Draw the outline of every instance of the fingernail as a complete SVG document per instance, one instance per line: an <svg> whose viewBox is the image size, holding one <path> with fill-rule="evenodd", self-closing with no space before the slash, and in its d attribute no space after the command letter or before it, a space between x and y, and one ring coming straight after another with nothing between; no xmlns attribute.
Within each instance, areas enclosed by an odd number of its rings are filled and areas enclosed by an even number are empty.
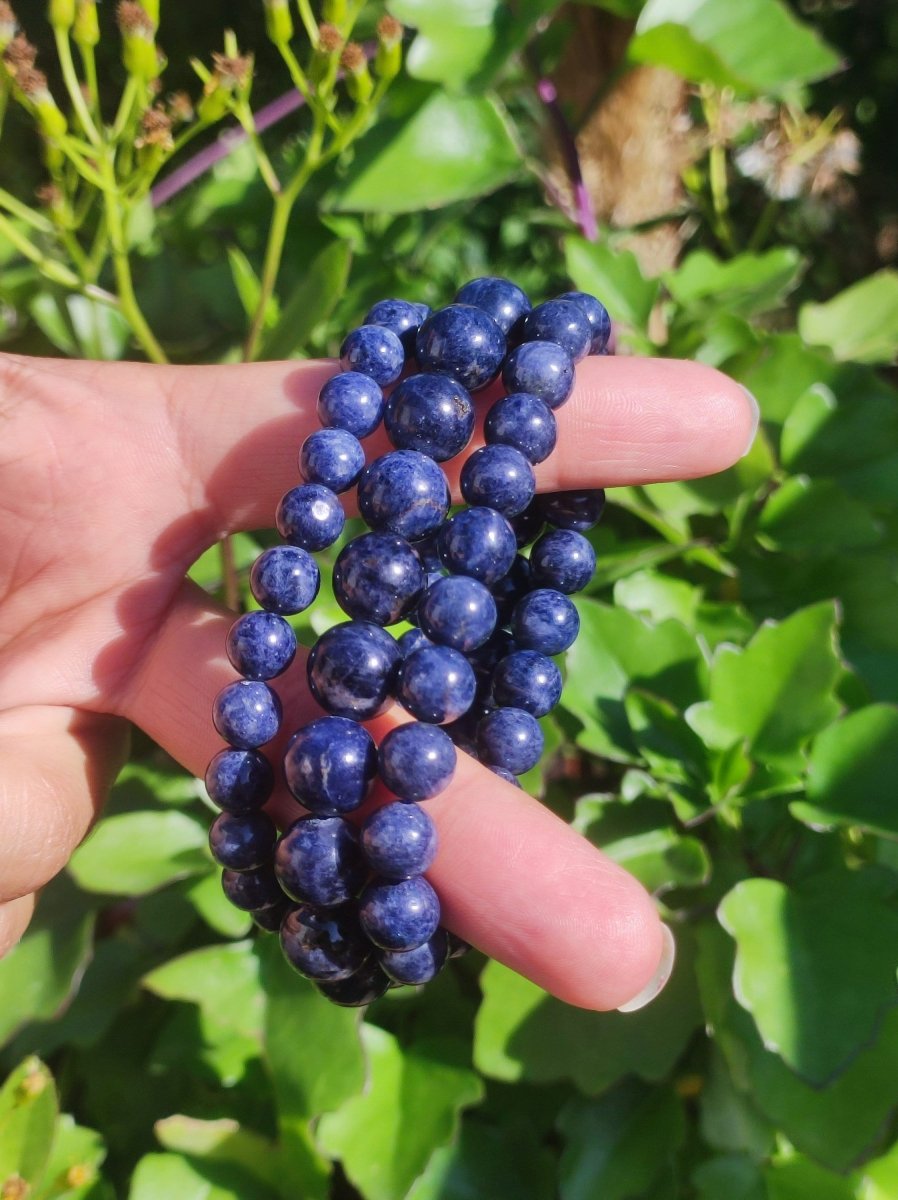
<svg viewBox="0 0 898 1200"><path fill-rule="evenodd" d="M743 391L748 399L753 412L753 416L751 432L747 445L741 457L745 457L750 451L754 443L759 427L761 416L761 412L760 407L756 398L744 385L740 385Z"/></svg>
<svg viewBox="0 0 898 1200"><path fill-rule="evenodd" d="M666 984L672 973L676 955L676 946L672 930L666 925L662 925L663 947L661 958L657 970L647 985L634 997L628 1002L618 1007L618 1011L624 1013L635 1012L648 1004L659 994Z"/></svg>

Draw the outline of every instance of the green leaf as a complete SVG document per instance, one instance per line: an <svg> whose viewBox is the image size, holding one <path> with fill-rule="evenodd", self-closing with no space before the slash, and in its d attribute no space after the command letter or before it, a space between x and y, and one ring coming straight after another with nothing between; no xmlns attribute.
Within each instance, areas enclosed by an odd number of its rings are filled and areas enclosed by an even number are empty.
<svg viewBox="0 0 898 1200"><path fill-rule="evenodd" d="M10 1074L0 1091L0 1185L11 1177L19 1177L35 1190L42 1181L50 1154L58 1115L58 1105L54 1081L47 1067L37 1058L29 1057Z"/></svg>
<svg viewBox="0 0 898 1200"><path fill-rule="evenodd" d="M318 1141L326 1153L339 1158L349 1179L369 1200L402 1200L427 1166L434 1152L449 1143L456 1131L460 1110L483 1099L483 1083L465 1063L463 1043L423 1041L404 1047L390 1034L376 1026L364 1025L363 1039L371 1073L367 1091L347 1101L339 1111L325 1115L318 1125Z"/></svg>
<svg viewBox="0 0 898 1200"><path fill-rule="evenodd" d="M227 938L244 938L251 932L253 924L251 916L230 903L225 896L221 884L220 873L215 870L190 884L186 892L187 899L194 907L201 918L216 932Z"/></svg>
<svg viewBox="0 0 898 1200"><path fill-rule="evenodd" d="M229 245L227 251L233 282L247 318L253 319L261 296L261 282L245 253L237 245ZM270 296L266 305L264 319L264 327L270 329L278 320L278 304L275 296Z"/></svg>
<svg viewBox="0 0 898 1200"><path fill-rule="evenodd" d="M658 280L646 279L633 252L628 250L615 251L605 243L591 242L581 237L570 235L564 239L565 264L568 274L575 287L598 296L605 305L614 321L629 326L645 335L652 310L659 296L660 285Z"/></svg>
<svg viewBox="0 0 898 1200"><path fill-rule="evenodd" d="M208 869L207 831L199 821L178 810L127 813L102 819L84 843L76 850L69 863L69 869L76 882L87 891L103 894L144 895L171 882Z"/></svg>
<svg viewBox="0 0 898 1200"><path fill-rule="evenodd" d="M736 5L730 0L648 0L640 15L628 52L632 61L664 66L694 83L708 82L749 94L771 94L777 96L794 92L797 86L828 75L839 67L839 58L810 27L797 21L779 0L742 0Z"/></svg>
<svg viewBox="0 0 898 1200"><path fill-rule="evenodd" d="M727 313L747 316L768 312L779 305L800 280L804 261L793 247L781 247L758 254L746 252L724 261L707 250L697 250L686 256L677 268L664 276L665 285L672 296L679 304L693 308L701 306L725 309Z"/></svg>
<svg viewBox="0 0 898 1200"><path fill-rule="evenodd" d="M750 879L737 884L720 903L718 918L737 944L734 988L737 999L753 1016L766 1047L781 1056L793 1070L813 1084L822 1085L843 1069L872 1038L887 1008L898 1000L895 971L898 954L898 913L882 897L882 880L876 873L842 870L815 876L798 891L771 879ZM864 929L876 929L876 937L858 936Z"/></svg>
<svg viewBox="0 0 898 1200"><path fill-rule="evenodd" d="M886 837L898 838L898 807L891 789L883 782L898 779L898 707L880 704L864 707L825 729L814 742L810 756L806 801L794 801L789 807L792 814L813 827L826 829L841 826L856 826Z"/></svg>
<svg viewBox="0 0 898 1200"><path fill-rule="evenodd" d="M50 1155L46 1166L44 1187L38 1200L105 1200L107 1192L98 1188L99 1169L107 1154L102 1139L94 1130L77 1125L71 1115L63 1114L58 1118Z"/></svg>
<svg viewBox="0 0 898 1200"><path fill-rule="evenodd" d="M146 1154L136 1165L128 1195L129 1200L159 1200L163 1197L171 1197L180 1200L238 1200L274 1200L277 1194L236 1164L192 1159L176 1154Z"/></svg>
<svg viewBox="0 0 898 1200"><path fill-rule="evenodd" d="M752 1097L736 1087L723 1056L717 1046L713 1046L708 1075L700 1096L700 1128L703 1139L716 1150L745 1153L755 1160L766 1158L774 1150L775 1130L754 1103Z"/></svg>
<svg viewBox="0 0 898 1200"><path fill-rule="evenodd" d="M286 359L305 346L313 329L330 315L346 288L352 252L346 243L336 240L330 242L312 259L299 282L283 305L280 317L263 341L260 357L265 360L277 360Z"/></svg>
<svg viewBox="0 0 898 1200"><path fill-rule="evenodd" d="M723 1196L728 1200L769 1200L761 1167L756 1161L744 1156L728 1155L708 1159L693 1172L692 1179L697 1191L699 1200L720 1200Z"/></svg>
<svg viewBox="0 0 898 1200"><path fill-rule="evenodd" d="M384 119L359 144L346 178L327 197L328 206L338 211L407 212L441 207L453 202L485 195L514 177L521 169L521 157L504 116L494 101L484 96L464 96L424 90L420 102L405 116Z"/></svg>
<svg viewBox="0 0 898 1200"><path fill-rule="evenodd" d="M708 854L702 842L695 838L680 835L674 830L661 828L602 845L603 852L633 875L650 891L658 895L673 888L701 886L709 880L711 867Z"/></svg>
<svg viewBox="0 0 898 1200"><path fill-rule="evenodd" d="M799 313L798 324L800 335L809 344L827 346L839 360L869 363L892 363L898 354L898 270L882 270L849 287L825 303L803 305Z"/></svg>
<svg viewBox="0 0 898 1200"><path fill-rule="evenodd" d="M164 1149L189 1157L240 1166L261 1181L277 1191L282 1177L282 1167L278 1160L278 1149L272 1141L253 1131L242 1128L238 1122L230 1118L203 1120L178 1114L155 1122L154 1130L157 1139Z"/></svg>
<svg viewBox="0 0 898 1200"><path fill-rule="evenodd" d="M744 650L723 646L715 653L710 672L710 701L694 706L686 715L692 728L710 745L723 750L742 738L747 741L753 756L765 763L788 765L800 760L800 750L807 739L835 719L840 707L833 692L843 668L835 649L836 612L832 603L825 602L803 609L778 624L766 622Z"/></svg>
<svg viewBox="0 0 898 1200"><path fill-rule="evenodd" d="M509 1121L495 1128L472 1121L463 1121L459 1139L454 1144L435 1150L427 1167L409 1192L407 1200L539 1200L555 1200L555 1159L551 1152L537 1143L531 1128Z"/></svg>
<svg viewBox="0 0 898 1200"><path fill-rule="evenodd" d="M206 591L213 593L220 591L223 584L223 562L220 542L210 547L193 563L188 572L189 577ZM238 532L231 534L229 539L235 567L238 572L248 571L263 548L256 540L248 534ZM289 357L290 349L281 354L264 355L268 358L280 358ZM284 348L275 346L276 350ZM303 315L308 316L307 310Z"/></svg>
<svg viewBox="0 0 898 1200"><path fill-rule="evenodd" d="M651 570L640 570L616 582L613 593L614 603L657 623L669 619L678 620L689 628L693 628L701 596L699 588L683 580Z"/></svg>
<svg viewBox="0 0 898 1200"><path fill-rule="evenodd" d="M261 1043L264 1001L259 982L259 962L251 939L240 942L209 946L194 950L167 961L144 976L143 985L153 993L166 999L196 1004L206 1019Z"/></svg>
<svg viewBox="0 0 898 1200"><path fill-rule="evenodd" d="M812 481L806 476L792 476L771 494L760 515L758 530L766 545L790 551L800 551L823 555L843 548L852 549L873 545L882 539L882 527L866 505L848 495L835 482L827 480Z"/></svg>
<svg viewBox="0 0 898 1200"><path fill-rule="evenodd" d="M892 1200L898 1193L898 1141L885 1154L868 1163L858 1172L857 1193L859 1200Z"/></svg>
<svg viewBox="0 0 898 1200"><path fill-rule="evenodd" d="M856 1200L857 1195L850 1181L823 1168L806 1158L796 1155L782 1161L770 1163L764 1170L768 1200Z"/></svg>

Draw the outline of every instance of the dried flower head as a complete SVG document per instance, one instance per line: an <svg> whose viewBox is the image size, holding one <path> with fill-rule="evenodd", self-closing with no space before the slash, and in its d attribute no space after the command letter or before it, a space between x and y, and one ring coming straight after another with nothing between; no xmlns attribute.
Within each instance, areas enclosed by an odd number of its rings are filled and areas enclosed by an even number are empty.
<svg viewBox="0 0 898 1200"><path fill-rule="evenodd" d="M360 44L354 42L350 42L346 44L340 58L340 64L345 70L355 74L365 69L367 65L367 58L364 49Z"/></svg>
<svg viewBox="0 0 898 1200"><path fill-rule="evenodd" d="M344 43L344 39L340 32L334 25L327 23L323 23L319 25L318 34L318 48L322 53L329 54L335 53L343 47Z"/></svg>
<svg viewBox="0 0 898 1200"><path fill-rule="evenodd" d="M47 182L37 188L35 192L38 203L43 207L49 209L54 209L60 206L63 201L63 194L60 188L55 184L51 182Z"/></svg>
<svg viewBox="0 0 898 1200"><path fill-rule="evenodd" d="M187 91L178 91L168 96L168 113L173 123L180 124L187 123L193 120L195 115L194 105Z"/></svg>
<svg viewBox="0 0 898 1200"><path fill-rule="evenodd" d="M30 42L24 34L18 34L10 40L3 53L3 60L12 74L16 75L24 68L33 67L37 56L37 48Z"/></svg>
<svg viewBox="0 0 898 1200"><path fill-rule="evenodd" d="M49 98L48 83L46 75L41 71L31 66L24 66L16 72L16 82L24 95L37 103Z"/></svg>
<svg viewBox="0 0 898 1200"><path fill-rule="evenodd" d="M139 149L145 147L156 146L166 150L173 150L172 123L170 116L160 108L154 107L144 111L140 120L140 133L135 142L135 146Z"/></svg>
<svg viewBox="0 0 898 1200"><path fill-rule="evenodd" d="M17 1174L7 1178L3 1183L0 1192L0 1200L25 1200L31 1190L28 1182Z"/></svg>
<svg viewBox="0 0 898 1200"><path fill-rule="evenodd" d="M838 128L840 113L834 112L825 118L784 108L776 113L763 135L736 153L735 161L742 174L759 182L771 197L780 200L793 200L803 196L834 196L841 189L845 176L857 174L860 168L860 143L854 132L846 128Z"/></svg>
<svg viewBox="0 0 898 1200"><path fill-rule="evenodd" d="M155 25L151 18L142 5L135 0L120 0L116 12L116 18L122 34L152 37L155 31Z"/></svg>
<svg viewBox="0 0 898 1200"><path fill-rule="evenodd" d="M212 56L214 65L214 78L222 85L229 89L245 87L251 77L253 66L253 55L239 55L231 57L214 51Z"/></svg>
<svg viewBox="0 0 898 1200"><path fill-rule="evenodd" d="M402 39L404 28L402 24L396 18L389 14L385 14L377 23L377 34L380 41L387 45L394 45Z"/></svg>
<svg viewBox="0 0 898 1200"><path fill-rule="evenodd" d="M7 41L12 38L18 27L17 19L11 6L4 0L0 0L0 40Z"/></svg>

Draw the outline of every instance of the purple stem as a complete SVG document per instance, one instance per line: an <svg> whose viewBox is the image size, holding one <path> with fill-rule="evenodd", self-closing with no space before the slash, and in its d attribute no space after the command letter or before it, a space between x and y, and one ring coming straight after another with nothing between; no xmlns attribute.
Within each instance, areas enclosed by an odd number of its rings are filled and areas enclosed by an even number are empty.
<svg viewBox="0 0 898 1200"><path fill-rule="evenodd" d="M536 89L539 98L545 107L559 142L567 173L573 189L577 222L584 237L591 241L598 240L598 227L594 208L583 178L580 159L575 139L562 110L554 83L545 77L538 81Z"/></svg>

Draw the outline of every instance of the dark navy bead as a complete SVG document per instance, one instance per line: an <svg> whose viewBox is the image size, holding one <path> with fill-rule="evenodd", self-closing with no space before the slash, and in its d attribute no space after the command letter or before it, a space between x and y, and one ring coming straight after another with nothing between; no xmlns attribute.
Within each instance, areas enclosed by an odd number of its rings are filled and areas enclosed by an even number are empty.
<svg viewBox="0 0 898 1200"><path fill-rule="evenodd" d="M511 446L520 451L531 464L542 462L551 454L556 445L557 427L553 413L542 399L527 393L515 393L501 398L495 402L488 412L484 427L484 433L487 444L503 444Z"/></svg>
<svg viewBox="0 0 898 1200"><path fill-rule="evenodd" d="M561 653L573 644L579 631L579 616L576 608L567 596L553 589L542 588L532 591L519 602L515 608L512 620L512 628L515 639L521 648L535 650L550 656Z"/></svg>
<svg viewBox="0 0 898 1200"><path fill-rule="evenodd" d="M419 626L432 641L465 652L475 649L486 641L495 628L497 616L496 604L489 590L476 579L459 575L441 578L428 588L418 610Z"/></svg>
<svg viewBox="0 0 898 1200"><path fill-rule="evenodd" d="M320 573L317 564L311 554L300 547L285 545L270 548L261 554L252 567L250 578L251 589L255 598L264 609L284 615L296 614L305 610L314 602L320 588Z"/></svg>
<svg viewBox="0 0 898 1200"><path fill-rule="evenodd" d="M455 297L455 303L477 307L488 313L504 333L508 334L519 319L531 310L531 303L522 289L509 280L502 277L481 277L470 281L463 286Z"/></svg>
<svg viewBox="0 0 898 1200"><path fill-rule="evenodd" d="M403 658L406 658L416 650L426 646L432 646L433 644L419 628L413 628L408 630L399 637L398 641L398 645Z"/></svg>
<svg viewBox="0 0 898 1200"><path fill-rule="evenodd" d="M467 657L476 673L483 672L491 675L498 663L514 651L516 647L512 636L507 630L498 628L482 646L468 653Z"/></svg>
<svg viewBox="0 0 898 1200"><path fill-rule="evenodd" d="M360 479L357 492L360 513L369 526L375 530L396 533L412 542L425 537L439 528L448 513L450 496L447 479L439 465L422 453L410 450L396 450L379 457L366 468Z"/></svg>
<svg viewBox="0 0 898 1200"><path fill-rule="evenodd" d="M273 613L264 611L248 613L238 618L231 627L227 636L226 649L230 662L239 673L248 679L265 680L278 676L288 668L294 659L297 645L295 633L283 617Z"/></svg>
<svg viewBox="0 0 898 1200"><path fill-rule="evenodd" d="M420 451L436 461L445 461L456 456L467 446L473 433L475 419L473 402L468 392L457 380L441 374L415 374L399 383L388 400L384 415L384 425L390 440L396 448Z"/></svg>
<svg viewBox="0 0 898 1200"><path fill-rule="evenodd" d="M592 331L592 338L590 353L596 355L603 353L607 345L611 331L611 318L606 308L597 298L590 294L577 291L571 291L562 294L558 299L571 301L579 305L586 316Z"/></svg>
<svg viewBox="0 0 898 1200"><path fill-rule="evenodd" d="M567 351L554 342L527 342L513 350L506 360L503 370L503 381L508 393L526 393L534 395L543 400L549 408L556 409L568 399L573 389L574 377L574 363Z"/></svg>
<svg viewBox="0 0 898 1200"><path fill-rule="evenodd" d="M348 821L338 816L321 817L313 816L299 818L281 836L275 849L274 866L282 890L295 901L327 907L344 903L357 894L365 879L367 870L359 847L357 832Z"/></svg>
<svg viewBox="0 0 898 1200"><path fill-rule="evenodd" d="M449 375L458 380L469 390L475 390L491 382L499 373L506 350L505 336L492 317L479 308L462 304L452 304L433 313L421 326L416 337L416 356L422 370Z"/></svg>
<svg viewBox="0 0 898 1200"><path fill-rule="evenodd" d="M408 615L416 606L423 592L425 575L417 554L405 539L394 534L369 532L356 537L343 548L336 561L333 574L333 591L338 604L351 618L373 622L382 626L394 624Z"/></svg>
<svg viewBox="0 0 898 1200"><path fill-rule="evenodd" d="M287 962L306 978L334 982L347 979L366 964L373 953L373 948L361 929L354 904L321 909L308 904L289 909L283 920L280 929L280 944Z"/></svg>
<svg viewBox="0 0 898 1200"><path fill-rule="evenodd" d="M496 509L508 517L518 514L528 506L535 493L535 479L531 465L520 451L510 446L497 444L481 447L466 459L460 475L460 487L465 500L471 505L480 505Z"/></svg>
<svg viewBox="0 0 898 1200"><path fill-rule="evenodd" d="M438 552L438 530L424 538L415 541L414 548L420 559L426 572L440 571L443 567Z"/></svg>
<svg viewBox="0 0 898 1200"><path fill-rule="evenodd" d="M345 430L336 428L325 428L316 431L306 438L300 450L299 467L303 479L308 483L317 483L329 488L335 493L343 492L355 484L365 464L365 453L357 437Z"/></svg>
<svg viewBox="0 0 898 1200"><path fill-rule="evenodd" d="M399 670L396 694L403 706L418 720L438 724L454 721L469 709L475 698L476 682L474 671L462 653L449 647L429 644L413 651L403 662Z"/></svg>
<svg viewBox="0 0 898 1200"><path fill-rule="evenodd" d="M553 588L567 595L585 588L592 578L596 563L595 551L590 543L582 534L566 529L555 529L542 536L533 547L530 558L533 581L536 586Z"/></svg>
<svg viewBox="0 0 898 1200"><path fill-rule="evenodd" d="M226 685L216 696L213 706L213 721L216 729L225 741L240 749L253 749L270 741L278 732L282 715L281 702L276 693L264 682L242 680Z"/></svg>
<svg viewBox="0 0 898 1200"><path fill-rule="evenodd" d="M344 340L340 350L340 360L343 371L366 374L382 387L393 383L401 374L405 359L405 352L399 337L390 329L383 326L370 324L361 326L350 332Z"/></svg>
<svg viewBox="0 0 898 1200"><path fill-rule="evenodd" d="M387 788L402 800L420 802L441 793L450 783L454 775L456 763L456 751L449 736L435 724L415 722L394 728L383 738L378 753L378 767L380 778Z"/></svg>
<svg viewBox="0 0 898 1200"><path fill-rule="evenodd" d="M397 668L401 657L396 641L380 627L368 622L347 622L328 629L318 640L310 653L307 663L308 680L313 696L324 709L334 715L365 721L377 716L388 706Z"/></svg>
<svg viewBox="0 0 898 1200"><path fill-rule="evenodd" d="M370 376L354 371L333 376L323 387L318 398L317 413L322 426L344 429L358 438L364 438L373 432L381 422L385 402L381 386Z"/></svg>
<svg viewBox="0 0 898 1200"><path fill-rule="evenodd" d="M532 585L530 562L521 555L517 555L508 573L491 588L497 607L497 622L503 626L510 621L515 608L519 601L530 592Z"/></svg>
<svg viewBox="0 0 898 1200"><path fill-rule="evenodd" d="M362 927L371 941L382 949L400 951L412 950L428 941L439 926L440 906L436 893L423 875L400 881L375 880L366 887L360 899L359 912Z"/></svg>
<svg viewBox="0 0 898 1200"><path fill-rule="evenodd" d="M430 816L414 802L391 802L380 807L367 818L362 827L360 838L362 850L371 868L380 875L389 879L409 878L421 874L429 868L435 858L438 842L436 827Z"/></svg>
<svg viewBox="0 0 898 1200"><path fill-rule="evenodd" d="M223 870L221 880L223 891L228 900L237 908L252 912L281 905L284 900L284 895L271 864L252 870L239 872L229 869Z"/></svg>
<svg viewBox="0 0 898 1200"><path fill-rule="evenodd" d="M244 871L258 869L270 861L277 838L277 831L273 822L264 812L256 811L243 815L236 815L226 812L221 813L212 824L209 835L210 850L215 860L223 867L237 871Z"/></svg>
<svg viewBox="0 0 898 1200"><path fill-rule="evenodd" d="M504 767L515 775L523 774L537 764L542 753L544 741L542 731L537 721L530 713L518 708L498 708L480 721L477 733L478 747L484 762Z"/></svg>
<svg viewBox="0 0 898 1200"><path fill-rule="evenodd" d="M381 967L394 983L413 986L427 983L436 976L448 960L448 941L446 933L443 929L438 928L434 935L423 945L413 950L404 952L384 951L380 959Z"/></svg>
<svg viewBox="0 0 898 1200"><path fill-rule="evenodd" d="M506 768L493 764L487 764L487 768L493 773L506 782L511 784L521 790L522 785L514 774Z"/></svg>
<svg viewBox="0 0 898 1200"><path fill-rule="evenodd" d="M318 991L333 1003L345 1007L362 1007L374 1001L384 994L390 986L390 979L382 970L376 958L372 957L360 969L344 980L334 981L316 981L314 985Z"/></svg>
<svg viewBox="0 0 898 1200"><path fill-rule="evenodd" d="M437 545L443 565L452 573L474 577L489 586L507 573L515 557L517 546L514 533L507 520L492 508L474 507L459 511L446 522L439 531Z"/></svg>
<svg viewBox="0 0 898 1200"><path fill-rule="evenodd" d="M205 773L204 783L208 794L213 803L225 811L236 814L245 814L261 808L272 795L274 784L274 774L268 758L254 750L225 749L217 753L210 762Z"/></svg>
<svg viewBox="0 0 898 1200"><path fill-rule="evenodd" d="M365 316L364 324L385 326L399 337L407 356L414 353L416 333L420 325L431 313L429 306L400 299L386 299L376 303Z"/></svg>
<svg viewBox="0 0 898 1200"><path fill-rule="evenodd" d="M342 531L345 520L345 515L341 502L335 493L328 488L318 484L304 484L287 492L280 501L276 515L276 524L279 532L284 539L294 545L310 551L322 550L336 541Z"/></svg>
<svg viewBox="0 0 898 1200"><path fill-rule="evenodd" d="M461 957L468 953L472 948L469 943L451 931L447 931L448 946L449 958L452 959Z"/></svg>
<svg viewBox="0 0 898 1200"><path fill-rule="evenodd" d="M299 802L316 815L343 814L357 809L365 799L377 769L377 749L373 739L364 727L344 717L328 716L313 721L299 730L291 740L284 758L284 772L288 789Z"/></svg>
<svg viewBox="0 0 898 1200"><path fill-rule="evenodd" d="M560 699L562 688L561 672L551 658L533 650L517 650L501 660L496 667L493 678L493 697L498 705L523 709L536 717L544 716L553 709Z"/></svg>
<svg viewBox="0 0 898 1200"><path fill-rule="evenodd" d="M593 333L589 320L580 305L568 300L550 300L536 307L524 317L520 327L520 337L523 342L541 341L560 345L576 363L588 354L592 343Z"/></svg>
<svg viewBox="0 0 898 1200"><path fill-rule="evenodd" d="M589 530L600 520L605 504L605 493L603 489L591 489L593 490L567 491L540 496L540 506L545 520L558 528L568 529L583 533Z"/></svg>
<svg viewBox="0 0 898 1200"><path fill-rule="evenodd" d="M545 523L539 503L538 495L523 512L509 519L515 534L518 547L522 548L533 542L541 532Z"/></svg>
<svg viewBox="0 0 898 1200"><path fill-rule="evenodd" d="M269 932L278 932L283 918L292 906L291 902L281 893L282 900L265 908L249 910L250 915L257 927Z"/></svg>

